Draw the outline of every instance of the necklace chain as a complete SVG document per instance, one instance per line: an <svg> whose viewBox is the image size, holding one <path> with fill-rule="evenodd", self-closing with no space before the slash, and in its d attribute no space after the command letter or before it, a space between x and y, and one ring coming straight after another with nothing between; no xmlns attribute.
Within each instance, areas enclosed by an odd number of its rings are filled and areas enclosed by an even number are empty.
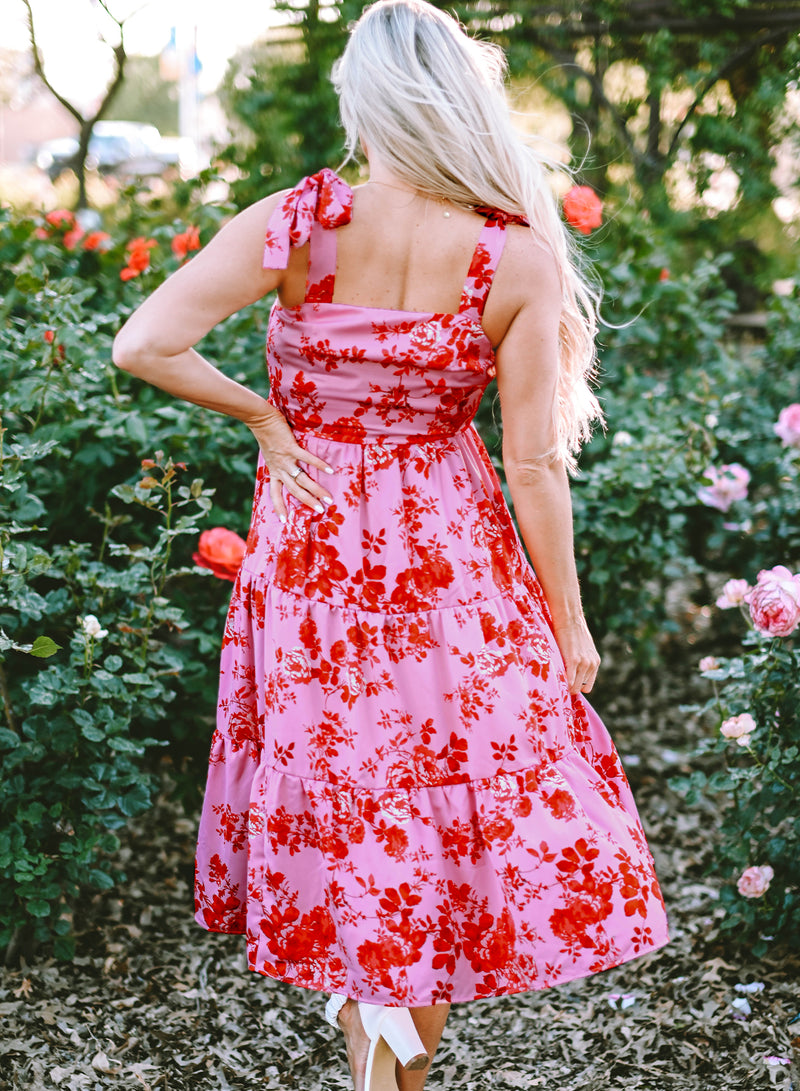
<svg viewBox="0 0 800 1091"><path fill-rule="evenodd" d="M447 203L445 198L431 198L424 195L418 190L399 186L379 180L371 179L364 184L368 185L371 184L391 188L400 192L406 193L412 196L423 196L425 200L433 199L443 205ZM451 214L449 209L445 208L443 212L444 218L450 218Z"/></svg>

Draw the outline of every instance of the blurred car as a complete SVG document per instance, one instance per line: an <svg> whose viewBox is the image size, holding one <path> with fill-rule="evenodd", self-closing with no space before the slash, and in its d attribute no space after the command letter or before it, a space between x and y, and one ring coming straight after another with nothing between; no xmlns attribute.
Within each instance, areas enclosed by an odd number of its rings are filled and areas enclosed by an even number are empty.
<svg viewBox="0 0 800 1091"><path fill-rule="evenodd" d="M178 152L174 141L163 140L156 126L132 122L100 120L95 124L89 144L86 166L104 175L113 175L122 179L162 174L170 168L179 166ZM36 164L54 182L66 169L74 169L79 146L78 138L65 137L50 140L39 146L36 156Z"/></svg>

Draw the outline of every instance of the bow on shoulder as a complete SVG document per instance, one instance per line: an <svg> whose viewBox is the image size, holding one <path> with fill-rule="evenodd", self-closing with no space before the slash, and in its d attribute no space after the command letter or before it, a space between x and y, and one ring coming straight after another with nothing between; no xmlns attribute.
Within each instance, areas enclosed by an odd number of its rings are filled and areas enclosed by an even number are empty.
<svg viewBox="0 0 800 1091"><path fill-rule="evenodd" d="M488 206L475 206L474 211L479 214L484 216L490 221L502 224L504 226L511 224L526 226L530 226L528 221L523 215L514 213L509 213L499 209Z"/></svg>
<svg viewBox="0 0 800 1091"><path fill-rule="evenodd" d="M270 218L266 232L264 254L262 264L263 268L287 268L290 248L303 246L309 239L314 221L318 222L325 228L335 228L351 222L353 199L352 189L333 171L326 167L315 174L304 178L288 193Z"/></svg>

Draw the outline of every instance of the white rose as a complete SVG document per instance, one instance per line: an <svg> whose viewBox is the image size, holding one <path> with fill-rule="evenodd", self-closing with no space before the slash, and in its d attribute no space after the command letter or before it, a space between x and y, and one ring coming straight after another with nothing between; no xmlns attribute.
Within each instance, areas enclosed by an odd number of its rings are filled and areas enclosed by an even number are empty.
<svg viewBox="0 0 800 1091"><path fill-rule="evenodd" d="M108 630L102 628L97 617L93 615L86 615L81 621L83 631L86 637L97 639L101 639L108 634Z"/></svg>
<svg viewBox="0 0 800 1091"><path fill-rule="evenodd" d="M631 446L634 442L633 436L628 431L620 431L615 433L612 440L612 446L619 447L624 447Z"/></svg>
<svg viewBox="0 0 800 1091"><path fill-rule="evenodd" d="M750 734L756 729L756 723L753 717L748 713L743 713L736 716L724 720L720 726L720 730L721 734L728 738L739 739L746 737L749 739Z"/></svg>

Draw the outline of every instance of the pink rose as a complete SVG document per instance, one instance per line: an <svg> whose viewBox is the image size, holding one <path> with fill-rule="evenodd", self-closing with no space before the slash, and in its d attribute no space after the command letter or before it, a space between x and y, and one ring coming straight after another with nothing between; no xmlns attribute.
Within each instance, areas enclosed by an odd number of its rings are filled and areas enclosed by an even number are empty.
<svg viewBox="0 0 800 1091"><path fill-rule="evenodd" d="M720 665L716 657L712 656L704 656L699 662L699 669L702 674L714 671L718 669Z"/></svg>
<svg viewBox="0 0 800 1091"><path fill-rule="evenodd" d="M746 498L750 477L749 470L737 463L723 465L718 469L712 466L707 469L704 475L711 483L707 486L702 486L698 491L697 496L703 504L727 512L733 502Z"/></svg>
<svg viewBox="0 0 800 1091"><path fill-rule="evenodd" d="M774 875L773 868L766 864L765 866L753 866L746 869L737 881L737 889L742 896L749 898L761 897L767 890Z"/></svg>
<svg viewBox="0 0 800 1091"><path fill-rule="evenodd" d="M246 542L237 534L223 527L216 527L201 533L198 544L198 551L191 556L196 565L210 569L219 578L234 582L237 575L246 551Z"/></svg>
<svg viewBox="0 0 800 1091"><path fill-rule="evenodd" d="M728 609L743 604L746 600L746 596L750 589L746 580L740 579L732 579L727 581L723 587L721 596L716 601L716 606L722 609Z"/></svg>
<svg viewBox="0 0 800 1091"><path fill-rule="evenodd" d="M774 426L774 432L786 446L796 447L800 448L800 403L794 403L781 410L778 421Z"/></svg>
<svg viewBox="0 0 800 1091"><path fill-rule="evenodd" d="M720 725L720 731L725 737L737 739L747 737L756 727L756 722L750 713L743 713L727 719Z"/></svg>
<svg viewBox="0 0 800 1091"><path fill-rule="evenodd" d="M800 574L792 574L785 566L777 566L771 569L759 572L756 586L744 597L749 606L751 618L755 627L759 632L772 636L789 636L800 623Z"/></svg>

